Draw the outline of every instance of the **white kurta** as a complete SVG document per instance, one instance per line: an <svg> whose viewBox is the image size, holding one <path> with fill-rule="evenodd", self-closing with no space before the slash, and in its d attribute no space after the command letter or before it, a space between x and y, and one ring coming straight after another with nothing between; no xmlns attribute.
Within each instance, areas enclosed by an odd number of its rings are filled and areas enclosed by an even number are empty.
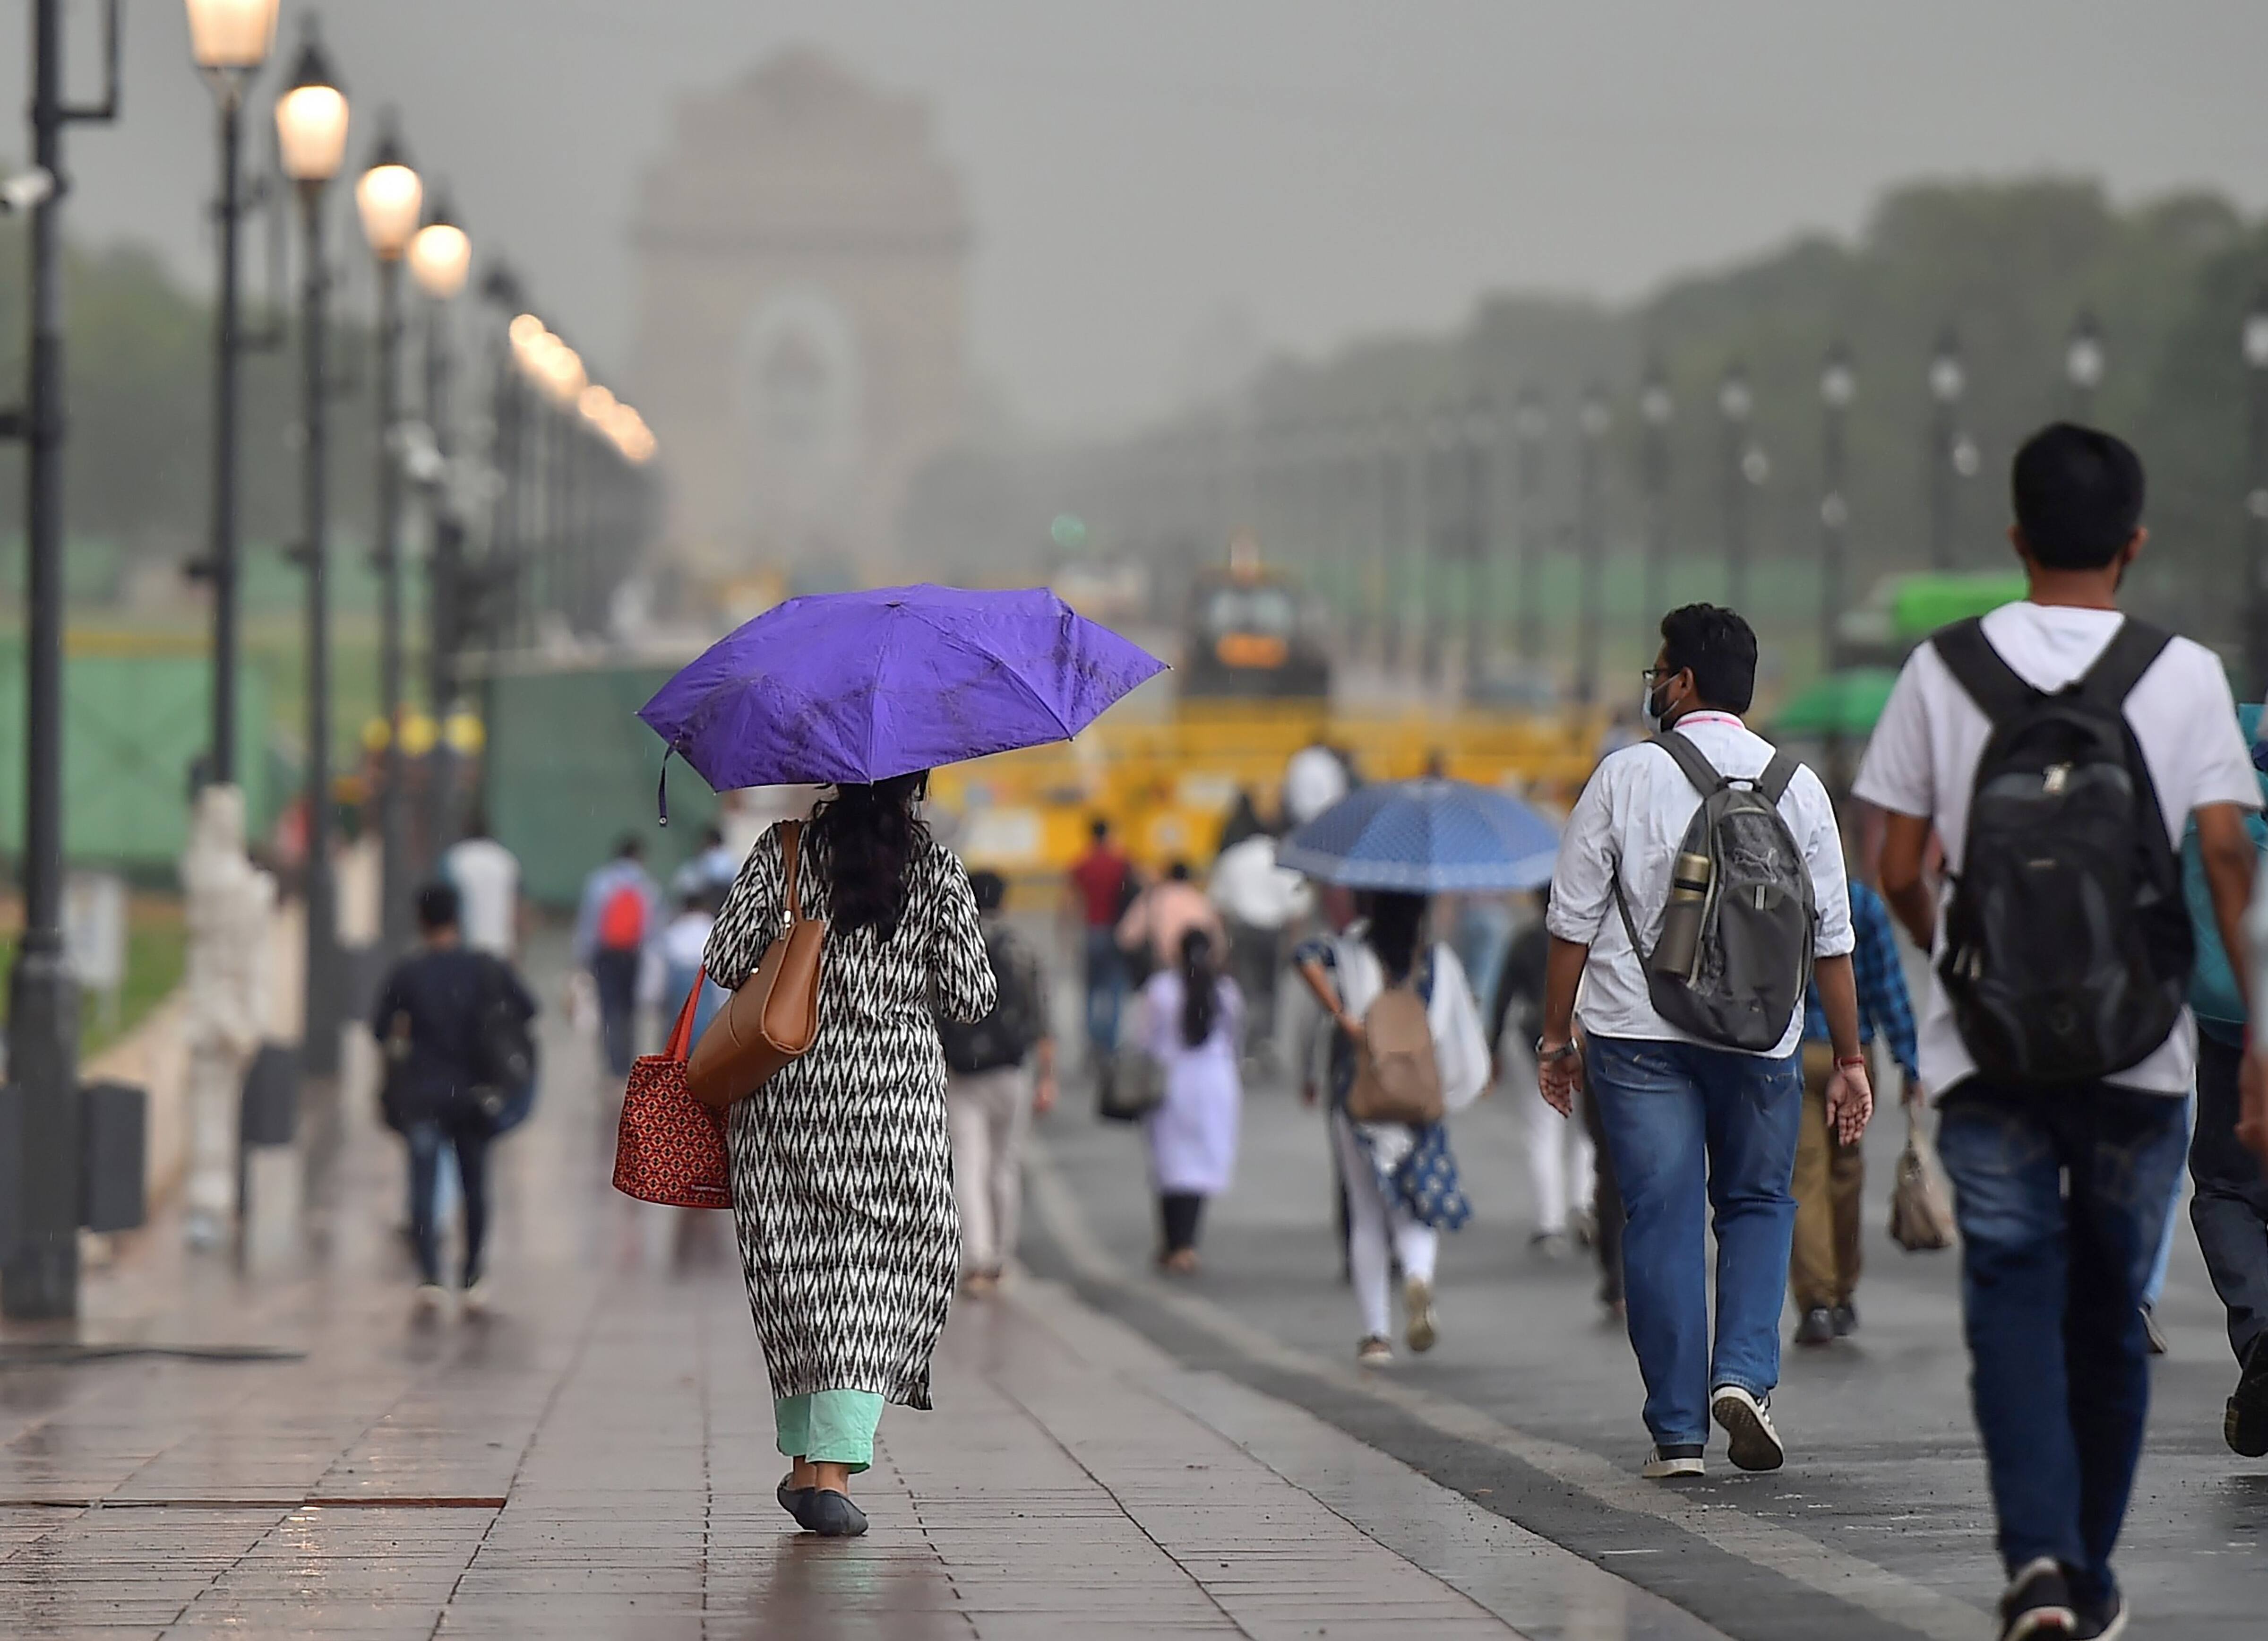
<svg viewBox="0 0 2268 1641"><path fill-rule="evenodd" d="M1164 1068L1165 1098L1146 1121L1154 1179L1160 1192L1216 1194L1226 1189L1233 1173L1242 1093L1235 1045L1241 1040L1241 997L1233 980L1219 980L1219 1003L1211 1035L1195 1048L1184 1043L1182 1029L1183 985L1179 972L1167 969L1152 976L1143 991L1147 1034L1145 1046Z"/></svg>

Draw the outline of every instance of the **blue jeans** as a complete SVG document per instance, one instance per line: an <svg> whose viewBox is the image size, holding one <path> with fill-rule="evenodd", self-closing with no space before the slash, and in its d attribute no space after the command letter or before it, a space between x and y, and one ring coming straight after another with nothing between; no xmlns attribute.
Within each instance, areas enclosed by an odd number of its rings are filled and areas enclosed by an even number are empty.
<svg viewBox="0 0 2268 1641"><path fill-rule="evenodd" d="M1120 1015L1126 987L1125 959L1116 945L1114 928L1089 927L1085 931L1084 958L1085 1016L1086 1039L1098 1061L1116 1048Z"/></svg>
<svg viewBox="0 0 2268 1641"><path fill-rule="evenodd" d="M463 1286L469 1288L481 1278L487 1219L487 1161L490 1137L482 1114L469 1105L410 1124L404 1135L409 1149L412 1231L422 1282L437 1285L442 1278L435 1188L444 1145L453 1150L462 1192L464 1252L460 1269Z"/></svg>
<svg viewBox="0 0 2268 1641"><path fill-rule="evenodd" d="M2080 1600L2099 1601L2115 1586L2109 1566L2142 1444L2149 1393L2146 1336L2138 1309L2185 1154L2183 1101L2088 1083L2045 1090L2001 1090L1975 1078L1956 1086L1944 1103L1937 1146L1953 1186L1962 1243L1964 1326L1972 1361L1972 1398L1988 1464L2003 1561L2012 1573L2040 1556L2068 1567Z"/></svg>
<svg viewBox="0 0 2268 1641"><path fill-rule="evenodd" d="M2145 1307L2154 1307L2161 1297L2169 1273L2170 1260L2181 1216L2176 1210L2181 1207L2185 1181L2178 1171L2175 1177L2168 1214L2145 1284L2141 1302ZM2195 1087L2184 1101L2184 1137L2194 1135L2198 1096Z"/></svg>
<svg viewBox="0 0 2268 1641"><path fill-rule="evenodd" d="M1586 1065L1624 1207L1623 1268L1629 1332L1646 1388L1644 1421L1658 1445L1700 1444L1708 1438L1710 1393L1730 1384L1763 1398L1776 1386L1779 1368L1778 1327L1796 1212L1791 1185L1802 1114L1802 1084L1798 1054L1771 1058L1674 1041L1588 1037ZM1717 1316L1713 1348L1708 1321L1706 1207L1712 1211L1717 1246Z"/></svg>
<svg viewBox="0 0 2268 1641"><path fill-rule="evenodd" d="M2188 1165L2196 1187L2191 1204L2191 1218L2213 1285L2226 1309L2229 1340L2240 1364L2268 1334L2268 1172L2234 1135L2240 1108L2241 1046L2201 1031L2196 1095L2196 1118Z"/></svg>

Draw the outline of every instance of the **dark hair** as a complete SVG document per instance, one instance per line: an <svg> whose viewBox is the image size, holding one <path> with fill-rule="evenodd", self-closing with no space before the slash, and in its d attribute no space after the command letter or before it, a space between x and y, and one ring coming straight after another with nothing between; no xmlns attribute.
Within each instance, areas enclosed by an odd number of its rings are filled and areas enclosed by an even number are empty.
<svg viewBox="0 0 2268 1641"><path fill-rule="evenodd" d="M2125 443L2108 432L2059 421L2035 432L2018 451L2010 470L2012 499L2017 526L2028 552L2043 567L2063 570L2093 570L2108 566L2137 532L2145 501L2145 474L2139 455Z"/></svg>
<svg viewBox="0 0 2268 1641"><path fill-rule="evenodd" d="M1729 609L1702 603L1684 606L1667 613L1660 624L1665 663L1671 672L1691 669L1697 698L1701 704L1736 713L1745 713L1753 702L1758 646L1753 630L1742 617Z"/></svg>
<svg viewBox="0 0 2268 1641"><path fill-rule="evenodd" d="M913 812L926 791L928 774L924 770L867 785L846 783L814 809L808 839L814 858L825 862L832 929L845 935L871 928L883 942L895 937L904 906L907 876L917 849L929 839L928 828Z"/></svg>
<svg viewBox="0 0 2268 1641"><path fill-rule="evenodd" d="M1185 1045L1192 1049L1202 1046L1211 1038L1219 1014L1219 972L1213 955L1211 937L1204 928L1191 928L1185 933L1181 942L1179 968L1183 988L1182 1033Z"/></svg>
<svg viewBox="0 0 2268 1641"><path fill-rule="evenodd" d="M1100 816L1091 818L1089 829L1091 837L1098 842L1108 837L1111 829L1108 819Z"/></svg>
<svg viewBox="0 0 2268 1641"><path fill-rule="evenodd" d="M424 884L418 891L416 899L416 918L421 930L432 933L457 927L460 919L460 896L454 885L444 880Z"/></svg>
<svg viewBox="0 0 2268 1641"><path fill-rule="evenodd" d="M1004 905L1007 888L1006 881L999 873L988 869L979 869L969 874L969 882L979 913L997 912Z"/></svg>
<svg viewBox="0 0 2268 1641"><path fill-rule="evenodd" d="M641 858L644 853L644 842L636 833L625 833L618 839L614 854L617 860L636 860Z"/></svg>
<svg viewBox="0 0 2268 1641"><path fill-rule="evenodd" d="M1419 933L1426 908L1426 898L1419 894L1380 891L1371 894L1365 941L1380 961L1389 984L1397 984L1408 979L1414 968Z"/></svg>
<svg viewBox="0 0 2268 1641"><path fill-rule="evenodd" d="M1170 862L1167 869L1167 878L1176 882L1189 882L1191 876L1191 869L1185 860L1176 859Z"/></svg>
<svg viewBox="0 0 2268 1641"><path fill-rule="evenodd" d="M704 827L702 837L703 847L711 849L724 846L725 839L721 829L717 825L713 824Z"/></svg>

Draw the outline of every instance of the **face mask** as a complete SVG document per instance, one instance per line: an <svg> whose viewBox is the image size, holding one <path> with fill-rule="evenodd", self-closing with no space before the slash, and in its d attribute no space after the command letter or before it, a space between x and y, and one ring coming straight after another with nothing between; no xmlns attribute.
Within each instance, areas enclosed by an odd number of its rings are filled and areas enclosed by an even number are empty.
<svg viewBox="0 0 2268 1641"><path fill-rule="evenodd" d="M1664 709L1657 700L1660 685L1642 686L1640 716L1645 728L1649 734L1659 733L1661 728L1661 716Z"/></svg>

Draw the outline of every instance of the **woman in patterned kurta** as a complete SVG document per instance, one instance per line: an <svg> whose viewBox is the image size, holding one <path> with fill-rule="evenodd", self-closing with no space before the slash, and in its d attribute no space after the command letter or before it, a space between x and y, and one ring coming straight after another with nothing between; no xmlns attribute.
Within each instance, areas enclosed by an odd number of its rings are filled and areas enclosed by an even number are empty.
<svg viewBox="0 0 2268 1641"><path fill-rule="evenodd" d="M816 1038L810 1050L731 1109L727 1132L736 1226L750 1303L776 1398L779 1447L796 1465L779 1489L782 1504L811 1531L863 1532L865 1521L847 1499L847 1477L870 1463L873 1432L885 1401L929 1408L931 1359L954 1289L961 1252L946 1127L946 1068L935 1020L977 1021L992 1009L996 989L965 869L914 817L925 778L909 776L869 787L848 787L818 810L803 835L799 890L804 913L829 921ZM753 970L785 916L781 832L777 825L760 839L743 868L706 949L710 973L736 986Z"/></svg>

